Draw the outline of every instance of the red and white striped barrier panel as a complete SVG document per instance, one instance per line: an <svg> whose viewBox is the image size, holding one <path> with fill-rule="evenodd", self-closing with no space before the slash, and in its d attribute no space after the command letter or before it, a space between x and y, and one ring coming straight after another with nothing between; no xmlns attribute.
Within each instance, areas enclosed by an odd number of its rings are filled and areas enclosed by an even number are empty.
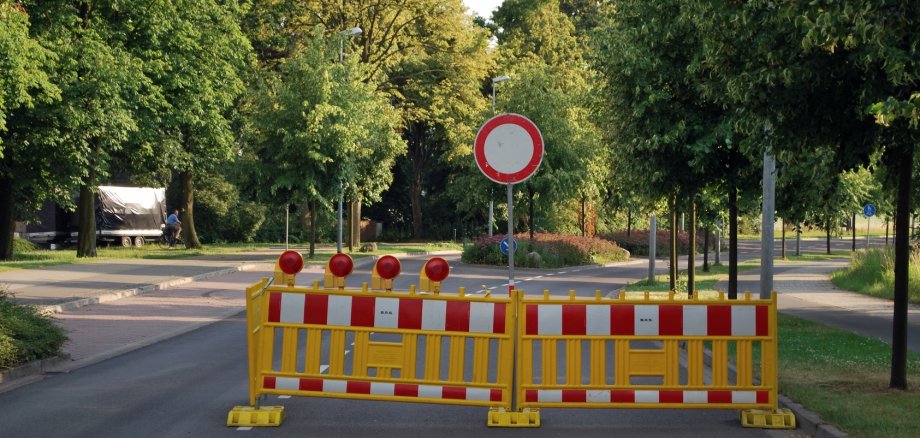
<svg viewBox="0 0 920 438"><path fill-rule="evenodd" d="M506 303L455 301L427 298L394 298L384 297L270 292L268 323L312 324L317 325L438 331L497 334L505 334Z"/></svg>
<svg viewBox="0 0 920 438"><path fill-rule="evenodd" d="M502 401L502 389L430 385L408 384L380 382L338 380L328 379L263 376L263 388L279 391L313 392L329 394L347 394L357 396L367 395L416 398L422 400L458 400L489 403Z"/></svg>
<svg viewBox="0 0 920 438"><path fill-rule="evenodd" d="M609 305L563 304L525 304L525 335L620 336L695 336L762 337L769 336L768 305L665 305L615 304Z"/></svg>
<svg viewBox="0 0 920 438"><path fill-rule="evenodd" d="M662 404L669 404L734 405L768 404L770 395L768 390L617 390L525 390L526 403L586 403L651 405Z"/></svg>

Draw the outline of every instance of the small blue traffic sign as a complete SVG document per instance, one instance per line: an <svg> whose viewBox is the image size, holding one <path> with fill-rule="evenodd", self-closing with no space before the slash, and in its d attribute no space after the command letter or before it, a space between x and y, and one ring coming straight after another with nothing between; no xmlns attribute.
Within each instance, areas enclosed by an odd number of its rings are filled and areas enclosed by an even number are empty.
<svg viewBox="0 0 920 438"><path fill-rule="evenodd" d="M870 204L866 204L863 209L864 214L866 217L870 217L874 216L876 212L876 208L874 205Z"/></svg>
<svg viewBox="0 0 920 438"><path fill-rule="evenodd" d="M509 238L507 237L501 241L500 246L501 250L504 255L508 255L509 253L509 243L508 245ZM518 251L517 250L518 245L516 240L512 240L513 244L514 251Z"/></svg>

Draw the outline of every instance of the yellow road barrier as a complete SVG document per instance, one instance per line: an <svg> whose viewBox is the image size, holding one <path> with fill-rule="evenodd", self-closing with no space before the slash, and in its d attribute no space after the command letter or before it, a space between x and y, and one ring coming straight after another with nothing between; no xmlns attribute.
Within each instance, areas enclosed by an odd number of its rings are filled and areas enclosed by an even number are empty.
<svg viewBox="0 0 920 438"><path fill-rule="evenodd" d="M269 394L486 406L490 408L487 425L501 427L540 427L540 408L717 408L742 410L741 420L744 427L795 428L793 413L777 408L777 347L776 292L768 300L752 299L749 292L740 300L687 298L652 299L649 292L638 298L576 297L572 290L568 297L526 296L520 289L508 297L468 296L462 287L456 294L440 293L440 283L450 272L445 260L436 258L428 262L420 275L425 291L391 292L393 278L400 272L398 261L381 258L373 273L374 287L386 290L347 289L345 276L353 270L351 259L342 253L328 263L322 288L317 280L309 287L295 286L295 275L303 267L299 253L287 252L279 259L274 276L246 288L249 361L249 406L236 406L228 416L227 426L279 426L284 417L283 406L259 406L260 399Z"/></svg>
<svg viewBox="0 0 920 438"><path fill-rule="evenodd" d="M727 300L722 294L717 300L675 299L673 293L666 300L637 299L601 299L599 292L594 298L552 297L546 291L543 297L520 297L519 302L518 396L523 408L558 407L603 408L728 408L745 410L741 419L745 427L794 428L792 412L777 409L776 293L768 300L753 300L748 292L742 300Z"/></svg>

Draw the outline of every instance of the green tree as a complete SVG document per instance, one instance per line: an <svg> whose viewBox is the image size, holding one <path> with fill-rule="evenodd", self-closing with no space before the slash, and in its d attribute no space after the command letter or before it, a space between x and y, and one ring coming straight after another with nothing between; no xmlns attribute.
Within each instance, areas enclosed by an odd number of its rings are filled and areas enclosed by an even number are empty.
<svg viewBox="0 0 920 438"><path fill-rule="evenodd" d="M55 173L71 177L69 181L59 181L58 192L66 192L73 187L79 187L77 210L79 229L77 256L93 258L96 254L96 239L94 197L95 187L111 175L113 157L131 154L126 148L129 140L138 127L137 119L138 111L156 93L141 68L141 63L124 46L132 24L130 17L134 8L122 9L123 3L114 1L70 2L52 0L36 2L22 2L32 17L32 32L55 50L58 60L52 79L61 89L61 100L37 107L26 116L32 118L31 124L42 138L34 144L48 144L54 151L51 155Z"/></svg>
<svg viewBox="0 0 920 438"><path fill-rule="evenodd" d="M33 154L47 144L31 145L31 127L24 123L25 115L33 111L36 105L49 103L59 98L60 91L52 82L49 72L55 60L54 54L29 34L29 17L22 5L16 1L0 1L0 62L0 259L10 259L13 254L13 237L16 214L29 212L44 200L53 196L53 190L66 175L48 171L55 167L46 154ZM46 172L34 173L37 168Z"/></svg>
<svg viewBox="0 0 920 438"><path fill-rule="evenodd" d="M262 168L257 172L257 185L264 188L264 199L280 199L285 203L308 204L312 223L310 257L314 256L315 222L318 207L330 208L339 195L341 181L353 193L359 191L373 200L389 183L394 158L405 150L396 132L398 118L385 95L357 79L360 75L347 73L362 67L353 61L344 64L334 64L329 61L332 50L319 28L294 56L280 62L276 72L265 72L265 83L251 98L251 117L247 141Z"/></svg>
<svg viewBox="0 0 920 438"><path fill-rule="evenodd" d="M243 11L233 3L214 0L194 1L164 1L144 7L145 14L133 25L129 48L141 61L147 77L151 79L162 98L150 116L156 120L151 137L156 141L156 154L164 165L176 172L179 179L179 206L186 246L193 249L201 246L195 227L194 213L195 181L196 175L218 170L232 158L238 146L232 127L233 112L237 101L245 89L244 77L252 59L250 45L239 24Z"/></svg>

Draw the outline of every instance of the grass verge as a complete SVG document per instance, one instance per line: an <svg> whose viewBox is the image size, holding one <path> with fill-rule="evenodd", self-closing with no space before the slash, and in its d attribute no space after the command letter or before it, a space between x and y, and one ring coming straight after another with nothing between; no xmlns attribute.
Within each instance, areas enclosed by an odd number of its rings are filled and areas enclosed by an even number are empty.
<svg viewBox="0 0 920 438"><path fill-rule="evenodd" d="M719 291L715 290L714 285L728 274L728 265L710 265L710 272L705 272L699 267L695 272L695 290L700 293L701 298L718 298ZM650 283L647 279L626 285L625 290L628 298L638 297L639 293L651 292L654 297L664 297L669 290L670 284L668 275L658 275L654 283ZM678 294L687 292L687 271L682 269L679 273L675 290ZM738 265L739 272L756 268L760 265L750 262L746 262Z"/></svg>
<svg viewBox="0 0 920 438"><path fill-rule="evenodd" d="M920 402L920 354L908 353L908 391L889 390L891 347L883 342L786 315L779 314L779 333L779 385L781 392L820 415L824 420L833 423L854 436L863 437L897 437L918 436L917 415Z"/></svg>
<svg viewBox="0 0 920 438"><path fill-rule="evenodd" d="M887 250L881 249L860 250L856 252L847 268L833 272L831 279L832 283L839 288L881 298L892 300L894 291L894 258L891 248ZM914 253L910 256L908 288L908 301L914 304L920 304L920 254Z"/></svg>
<svg viewBox="0 0 920 438"><path fill-rule="evenodd" d="M207 255L236 254L283 247L283 244L273 243L258 243L211 244L199 249L187 249L183 247L167 248L152 244L140 248L134 247L130 248L98 246L97 251L98 256L94 258L77 258L75 249L47 250L39 248L25 241L17 239L12 260L0 261L0 271L35 268L65 264L91 263L115 259L168 259L187 258ZM450 242L436 243L404 244L378 244L378 250L364 253L355 251L349 254L354 258L395 253L408 253L412 254L448 250L462 250L462 245ZM304 260L308 263L325 263L335 252L335 247L318 246L314 258ZM300 246L291 248L299 251L306 256L306 250ZM266 257L264 261L273 261L274 257Z"/></svg>

